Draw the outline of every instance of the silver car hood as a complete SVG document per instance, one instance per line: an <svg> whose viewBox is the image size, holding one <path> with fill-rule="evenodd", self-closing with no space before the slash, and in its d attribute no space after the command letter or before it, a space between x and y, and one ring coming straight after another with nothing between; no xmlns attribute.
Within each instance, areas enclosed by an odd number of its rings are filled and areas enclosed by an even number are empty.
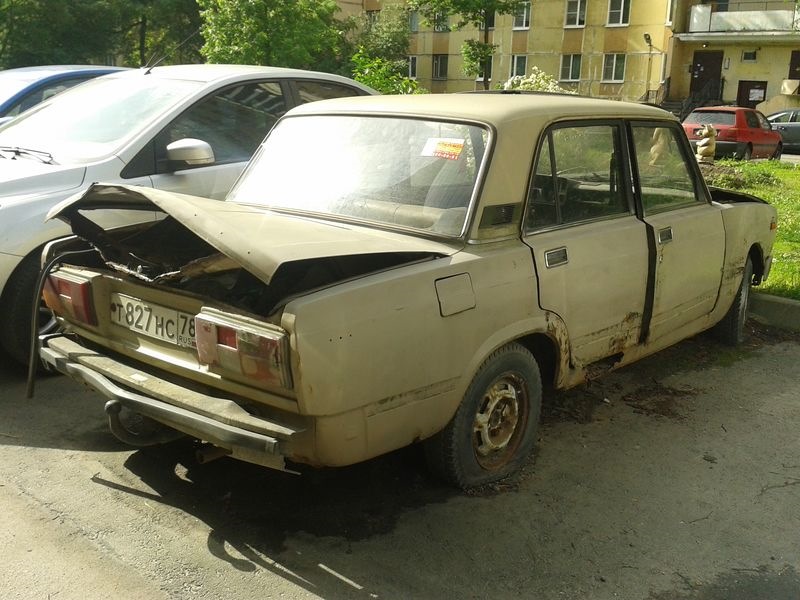
<svg viewBox="0 0 800 600"><path fill-rule="evenodd" d="M94 184L84 193L65 200L50 210L46 219L58 218L70 224L74 212L115 208L147 210L159 210L171 216L199 237L267 283L282 264L289 262L324 257L404 252L413 252L444 256L455 254L460 246L374 228L324 220L311 217L282 214L264 208L214 200L137 186Z"/></svg>
<svg viewBox="0 0 800 600"><path fill-rule="evenodd" d="M23 157L13 158L0 158L0 197L15 196L26 196L38 193L47 192L68 191L79 187L84 181L86 170L85 166L45 164L34 158Z"/></svg>

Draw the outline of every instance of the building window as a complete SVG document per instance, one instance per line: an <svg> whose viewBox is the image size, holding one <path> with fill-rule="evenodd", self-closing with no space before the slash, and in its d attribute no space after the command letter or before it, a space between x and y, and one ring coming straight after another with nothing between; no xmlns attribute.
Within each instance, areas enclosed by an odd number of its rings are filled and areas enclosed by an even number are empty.
<svg viewBox="0 0 800 600"><path fill-rule="evenodd" d="M525 76L527 72L527 55L513 55L511 62L511 70L510 75L511 77L518 76Z"/></svg>
<svg viewBox="0 0 800 600"><path fill-rule="evenodd" d="M446 32L450 31L448 20L448 15L444 13L438 12L434 14L433 23L433 27L435 32Z"/></svg>
<svg viewBox="0 0 800 600"><path fill-rule="evenodd" d="M603 73L603 81L610 82L621 82L624 80L625 60L625 54L619 53L615 54L604 54Z"/></svg>
<svg viewBox="0 0 800 600"><path fill-rule="evenodd" d="M495 28L495 17L496 15L494 11L487 15L486 22L486 24L490 30ZM484 30L485 28L483 24L482 24L480 28L480 30Z"/></svg>
<svg viewBox="0 0 800 600"><path fill-rule="evenodd" d="M757 50L751 51L742 51L742 59L741 57L742 62L757 62Z"/></svg>
<svg viewBox="0 0 800 600"><path fill-rule="evenodd" d="M631 0L609 0L608 25L627 25L629 22L630 4Z"/></svg>
<svg viewBox="0 0 800 600"><path fill-rule="evenodd" d="M586 7L586 0L567 0L566 11L565 26L570 27L582 27L585 25Z"/></svg>
<svg viewBox="0 0 800 600"><path fill-rule="evenodd" d="M408 68L408 77L412 79L416 79L417 75L417 56L407 56Z"/></svg>
<svg viewBox="0 0 800 600"><path fill-rule="evenodd" d="M674 17L676 0L668 0L667 7L667 16L666 25L672 25Z"/></svg>
<svg viewBox="0 0 800 600"><path fill-rule="evenodd" d="M562 55L560 76L560 80L565 81L580 81L581 61L581 54L568 54L566 55Z"/></svg>
<svg viewBox="0 0 800 600"><path fill-rule="evenodd" d="M366 17L368 25L371 26L375 24L378 20L380 15L380 10L366 10Z"/></svg>
<svg viewBox="0 0 800 600"><path fill-rule="evenodd" d="M531 7L531 2L526 0L519 8L514 15L513 25L513 29L530 29Z"/></svg>
<svg viewBox="0 0 800 600"><path fill-rule="evenodd" d="M432 79L447 79L448 55L444 54L434 54L432 57Z"/></svg>
<svg viewBox="0 0 800 600"><path fill-rule="evenodd" d="M481 70L476 78L477 81L482 81L486 78L491 80L492 70L492 66L493 62L492 57L489 57L488 62L488 77L485 77L484 70L484 64L481 65Z"/></svg>
<svg viewBox="0 0 800 600"><path fill-rule="evenodd" d="M411 11L408 15L408 25L410 33L415 33L419 31L419 13L416 11Z"/></svg>

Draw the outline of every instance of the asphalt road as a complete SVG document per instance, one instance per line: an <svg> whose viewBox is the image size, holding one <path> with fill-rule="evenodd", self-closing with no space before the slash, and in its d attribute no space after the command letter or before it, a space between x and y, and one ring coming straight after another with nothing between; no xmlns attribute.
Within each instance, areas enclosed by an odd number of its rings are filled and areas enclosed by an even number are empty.
<svg viewBox="0 0 800 600"><path fill-rule="evenodd" d="M99 397L62 377L40 379L34 400L25 399L22 373L0 366L0 547L4 565L0 572L1 599L368 598L488 598L702 600L796 600L800 595L800 417L800 338L759 328L744 348L731 351L704 334L630 367L548 401L536 457L518 478L472 494L462 494L439 484L429 476L415 447L348 469L308 471L298 478L226 459L195 465L190 442L143 450L126 449L106 432Z"/></svg>

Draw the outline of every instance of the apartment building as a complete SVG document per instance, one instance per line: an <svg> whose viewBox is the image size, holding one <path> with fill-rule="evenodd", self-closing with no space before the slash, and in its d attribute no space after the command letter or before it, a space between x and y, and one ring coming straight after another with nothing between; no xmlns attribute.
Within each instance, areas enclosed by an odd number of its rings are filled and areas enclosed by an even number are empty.
<svg viewBox="0 0 800 600"><path fill-rule="evenodd" d="M516 74L527 74L534 65L559 80L561 86L589 96L635 101L672 102L676 110L685 109L693 103L716 101L754 106L765 100L796 96L800 83L800 16L793 0L533 0L525 3L516 15L496 15L488 24L490 41L498 46L488 76L492 88ZM461 45L466 39L482 38L484 31L471 27L455 30L451 19L442 18L433 23L425 23L413 12L410 17L409 74L432 92L462 91L483 88L483 74L477 78L464 75ZM376 12L389 3L401 3L405 0L362 0L362 10Z"/></svg>

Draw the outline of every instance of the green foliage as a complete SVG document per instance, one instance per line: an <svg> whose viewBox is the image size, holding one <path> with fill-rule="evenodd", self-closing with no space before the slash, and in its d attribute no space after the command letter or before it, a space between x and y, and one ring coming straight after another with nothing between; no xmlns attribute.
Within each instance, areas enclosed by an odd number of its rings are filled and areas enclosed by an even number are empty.
<svg viewBox="0 0 800 600"><path fill-rule="evenodd" d="M0 66L4 68L55 63L83 63L97 57L102 57L114 49L119 37L115 29L121 22L123 10L120 2L93 0L78 2L66 2L62 0L3 0L0 4Z"/></svg>
<svg viewBox="0 0 800 600"><path fill-rule="evenodd" d="M463 70L466 76L477 76L482 74L486 65L493 55L495 50L499 46L473 39L469 39L463 43L461 49L463 60Z"/></svg>
<svg viewBox="0 0 800 600"><path fill-rule="evenodd" d="M778 213L778 228L773 253L773 261L769 278L759 289L772 294L800 300L800 170L797 166L786 162L774 161L739 161L723 160L710 167L703 167L705 178L710 185L734 189L755 195L766 200L775 207Z"/></svg>
<svg viewBox="0 0 800 600"><path fill-rule="evenodd" d="M201 10L205 43L200 51L208 61L214 63L240 63L302 68L333 72L346 72L352 49L347 36L353 24L336 19L338 7L334 0L248 0L198 0Z"/></svg>
<svg viewBox="0 0 800 600"><path fill-rule="evenodd" d="M532 65L530 74L523 76L515 76L511 78L503 84L498 85L499 88L509 90L538 91L551 92L567 94L575 94L575 92L560 87L557 80L540 69Z"/></svg>
<svg viewBox="0 0 800 600"><path fill-rule="evenodd" d="M457 21L453 28L458 29L471 25L482 29L482 39L469 41L462 46L462 52L467 52L464 57L464 70L466 75L478 75L489 70L489 60L492 56L496 46L489 42L489 28L484 26L489 20L492 15L514 14L522 5L523 0L409 0L409 7L419 11L428 23L434 22L436 15L445 15L457 17ZM489 89L489 77L484 77L483 81L484 89Z"/></svg>
<svg viewBox="0 0 800 600"><path fill-rule="evenodd" d="M418 86L416 81L408 78L405 74L407 66L405 61L391 61L384 58L369 56L362 46L351 59L353 66L353 78L384 94L416 94L427 93L424 89Z"/></svg>
<svg viewBox="0 0 800 600"><path fill-rule="evenodd" d="M384 59L390 61L405 60L408 52L410 32L408 22L408 10L404 5L396 4L390 4L381 10L378 17L375 21L371 21L366 17L361 17L358 29L361 33L357 37L357 44L367 56Z"/></svg>
<svg viewBox="0 0 800 600"><path fill-rule="evenodd" d="M162 55L172 52L166 62L197 62L200 37L176 50L179 43L199 27L199 12L195 0L0 0L0 68L46 64L63 64L97 62L115 62L121 55L125 65L141 65L151 54Z"/></svg>

